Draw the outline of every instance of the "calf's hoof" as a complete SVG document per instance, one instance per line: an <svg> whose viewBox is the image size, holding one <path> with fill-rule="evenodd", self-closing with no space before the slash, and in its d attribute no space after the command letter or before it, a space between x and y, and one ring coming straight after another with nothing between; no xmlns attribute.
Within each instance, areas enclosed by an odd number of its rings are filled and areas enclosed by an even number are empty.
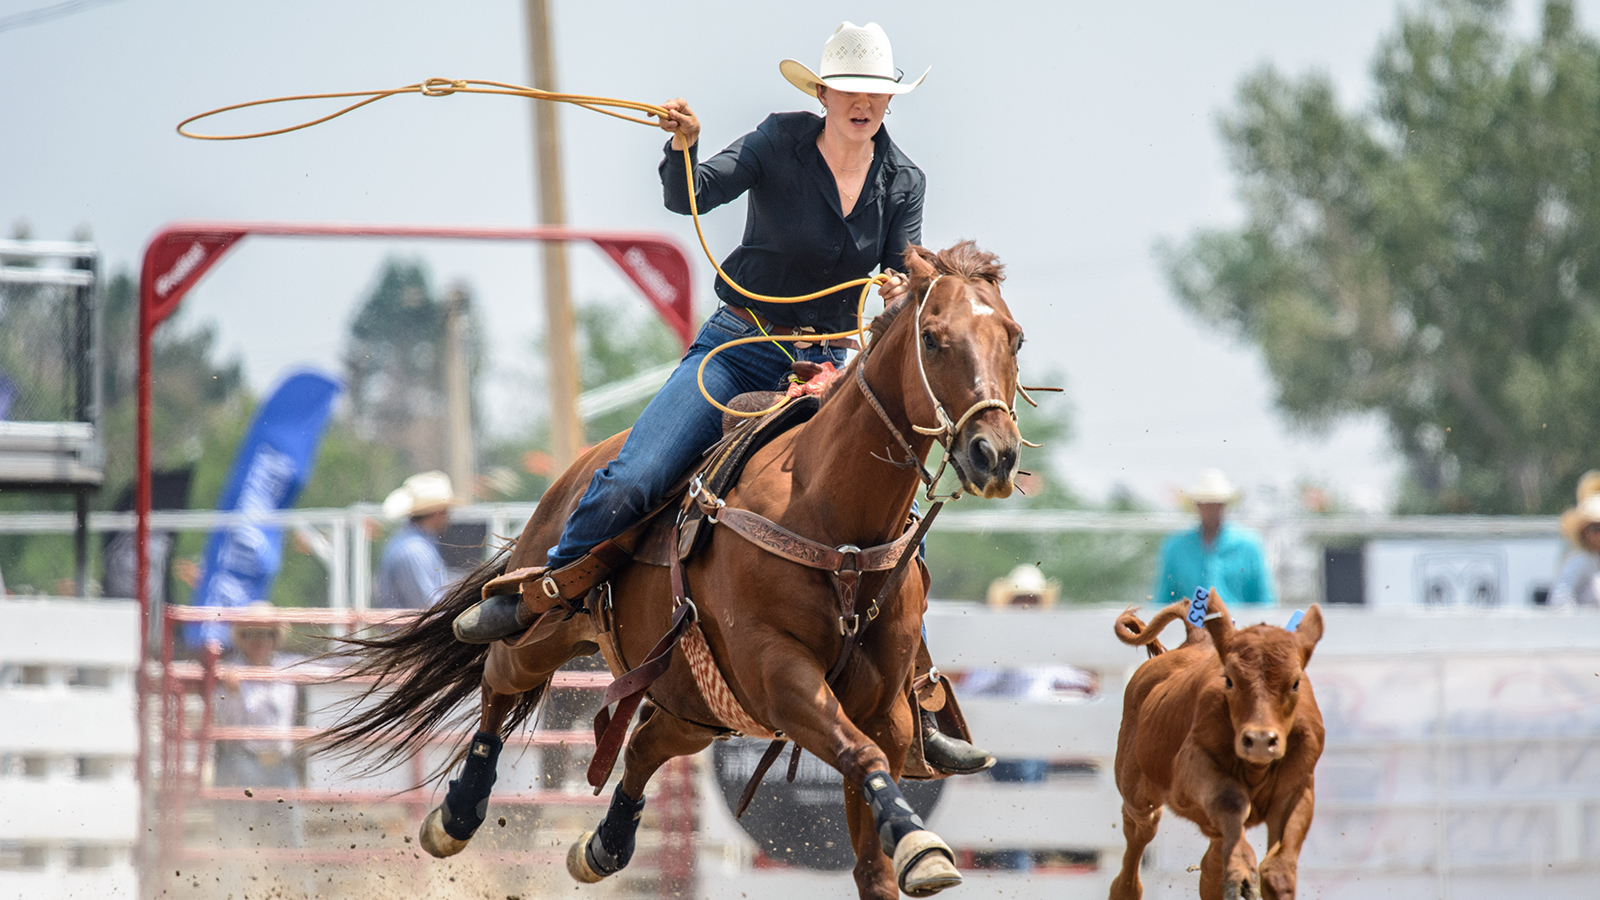
<svg viewBox="0 0 1600 900"><path fill-rule="evenodd" d="M1224 900L1263 900L1260 888L1260 878L1258 872L1252 871L1248 878L1231 878L1224 884Z"/></svg>
<svg viewBox="0 0 1600 900"><path fill-rule="evenodd" d="M899 888L911 897L927 897L961 883L962 878L953 862L953 853L945 842L932 832L918 829L907 834L896 844L893 866Z"/></svg>
<svg viewBox="0 0 1600 900"><path fill-rule="evenodd" d="M609 874L598 871L593 867L588 857L588 849L592 841L596 840L596 831L586 831L570 848L566 860L568 873L579 883L596 883L604 879Z"/></svg>
<svg viewBox="0 0 1600 900"><path fill-rule="evenodd" d="M468 842L453 837L444 830L443 806L439 806L432 810L424 819L419 830L419 842L423 849L433 857L444 858L457 854L466 848Z"/></svg>

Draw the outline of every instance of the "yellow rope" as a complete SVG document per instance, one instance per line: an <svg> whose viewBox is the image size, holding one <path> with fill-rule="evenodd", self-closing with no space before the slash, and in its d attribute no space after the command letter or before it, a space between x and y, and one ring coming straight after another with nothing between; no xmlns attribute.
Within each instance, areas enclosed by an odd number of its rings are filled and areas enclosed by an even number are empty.
<svg viewBox="0 0 1600 900"><path fill-rule="evenodd" d="M458 93L491 94L567 103L627 121L656 128L659 123L615 111L619 109L644 113L666 122L671 113L659 105L606 97L551 92L524 86L493 81L432 78L394 89L283 96L245 102L213 109L187 118L177 125L179 135L200 140L244 140L284 134L321 124L388 97L409 93L438 98ZM702 361L697 376L700 391L707 401L724 413L742 418L763 415L765 411L743 412L729 408L710 395L704 384L705 365L713 356L733 346L760 341L774 342L789 356L782 342L818 342L866 335L867 329L861 324L870 287L889 281L884 274L849 281L802 296L778 297L754 293L742 287L723 271L711 250L701 226L694 183L694 170L689 147L682 149L692 219L702 250L723 282L748 299L771 304L789 304L809 301L852 287L861 286L856 329L829 334L767 335L758 323L763 336L738 339L715 347ZM327 115L287 127L250 133L230 134L206 134L187 130L192 123L226 112L284 102L357 98L365 98Z"/></svg>

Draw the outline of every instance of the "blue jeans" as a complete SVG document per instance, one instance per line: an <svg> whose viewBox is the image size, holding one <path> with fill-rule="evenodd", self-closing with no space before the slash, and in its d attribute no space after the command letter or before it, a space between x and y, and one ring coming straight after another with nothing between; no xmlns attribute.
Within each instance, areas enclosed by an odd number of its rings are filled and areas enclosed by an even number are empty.
<svg viewBox="0 0 1600 900"><path fill-rule="evenodd" d="M706 401L697 384L697 372L703 358L716 347L733 339L759 335L758 328L722 307L709 318L671 376L641 414L615 460L596 472L576 510L568 519L558 544L548 555L547 565L554 568L572 563L597 544L624 531L665 499L666 492L722 435L722 412ZM705 369L706 390L723 405L742 392L779 389L790 370L790 359L773 343L762 342L737 346L717 355ZM842 364L845 350L814 345L803 350L786 345L798 359Z"/></svg>

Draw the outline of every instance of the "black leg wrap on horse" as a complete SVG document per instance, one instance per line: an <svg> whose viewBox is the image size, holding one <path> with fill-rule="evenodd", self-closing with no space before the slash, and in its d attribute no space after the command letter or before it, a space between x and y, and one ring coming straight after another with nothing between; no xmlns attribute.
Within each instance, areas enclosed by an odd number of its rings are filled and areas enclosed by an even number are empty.
<svg viewBox="0 0 1600 900"><path fill-rule="evenodd" d="M897 846L905 835L925 828L925 824L906 801L888 772L880 771L867 774L861 787L864 796L873 812L877 824L881 847L886 855L893 857Z"/></svg>
<svg viewBox="0 0 1600 900"><path fill-rule="evenodd" d="M635 849L635 838L645 801L631 799L619 786L615 791L606 816L596 831L586 850L588 864L597 873L609 876L627 866Z"/></svg>
<svg viewBox="0 0 1600 900"><path fill-rule="evenodd" d="M469 840L486 819L489 795L497 777L496 764L504 742L496 735L479 731L474 737L466 755L466 761L460 778L450 781L444 804L443 828L446 833L457 840Z"/></svg>

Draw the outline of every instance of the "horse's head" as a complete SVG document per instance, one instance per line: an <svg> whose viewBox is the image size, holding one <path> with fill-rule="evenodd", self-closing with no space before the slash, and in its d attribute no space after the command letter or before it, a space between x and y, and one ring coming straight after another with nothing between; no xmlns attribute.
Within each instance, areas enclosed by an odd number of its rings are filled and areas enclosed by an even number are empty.
<svg viewBox="0 0 1600 900"><path fill-rule="evenodd" d="M978 249L970 240L936 253L915 245L907 250L904 262L912 282L906 303L917 310L916 331L908 337L902 383L906 412L919 432L933 435L946 446L964 489L978 497L1008 497L1013 489L1021 440L1012 409L1018 386L1018 352L1024 337L998 290L1004 270L994 255Z"/></svg>

